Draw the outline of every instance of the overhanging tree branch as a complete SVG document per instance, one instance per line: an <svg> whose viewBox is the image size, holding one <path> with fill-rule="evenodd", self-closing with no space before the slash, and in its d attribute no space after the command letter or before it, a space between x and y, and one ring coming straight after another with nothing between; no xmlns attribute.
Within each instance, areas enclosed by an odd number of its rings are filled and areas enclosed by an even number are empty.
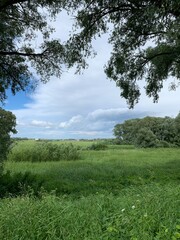
<svg viewBox="0 0 180 240"><path fill-rule="evenodd" d="M14 73L12 73L6 69L3 65L0 65L0 66L11 78L13 82L18 84L23 91L24 91L24 88L22 84L18 79L19 78L17 78L12 74ZM8 65L7 62L6 65Z"/></svg>
<svg viewBox="0 0 180 240"><path fill-rule="evenodd" d="M40 57L44 56L45 52L46 52L49 50L47 49L45 50L41 53L28 53L24 52L12 51L11 52L5 51L0 51L0 55L10 55L8 56L12 55L15 55L28 57L32 56L33 57Z"/></svg>
<svg viewBox="0 0 180 240"><path fill-rule="evenodd" d="M142 64L142 68L144 66L149 62L155 58L160 56L167 55L174 55L177 53L173 52L160 52L162 53L158 53L153 55L149 57L147 56L142 56L141 54L141 57L145 60Z"/></svg>

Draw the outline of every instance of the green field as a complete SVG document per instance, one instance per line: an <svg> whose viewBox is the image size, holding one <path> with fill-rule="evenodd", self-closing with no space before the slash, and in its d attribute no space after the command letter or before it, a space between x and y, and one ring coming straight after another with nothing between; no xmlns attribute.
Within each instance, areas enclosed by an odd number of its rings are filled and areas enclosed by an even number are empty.
<svg viewBox="0 0 180 240"><path fill-rule="evenodd" d="M132 146L128 146L108 145L108 149L98 151L88 150L88 146L92 145L92 142L87 142L77 141L72 143L79 147L80 156L79 160L34 162L20 161L22 162L13 162L10 156L5 165L5 171L11 170L12 176L20 172L24 173L27 171L36 176L36 180L41 182L42 187L38 196L34 196L33 192L33 188L24 191L23 195L15 197L6 197L0 201L0 239L26 239L39 240L44 239L81 240L107 240L105 239L114 240L118 239L127 240L156 240L160 239L165 240L171 240L180 239L180 149L163 148L155 149L136 149ZM22 150L26 148L33 150L33 146L38 143L31 141L24 141L18 143L14 148L11 154ZM56 144L63 144L59 140Z"/></svg>

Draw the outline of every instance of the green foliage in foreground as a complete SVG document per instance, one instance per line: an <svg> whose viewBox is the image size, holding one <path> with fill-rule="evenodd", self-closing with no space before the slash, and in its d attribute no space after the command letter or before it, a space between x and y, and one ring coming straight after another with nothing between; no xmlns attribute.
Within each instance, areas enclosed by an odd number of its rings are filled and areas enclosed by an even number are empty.
<svg viewBox="0 0 180 240"><path fill-rule="evenodd" d="M12 172L8 171L7 172L2 174L0 177L0 198L9 197L9 196L14 197L18 197L16 196L22 195L28 192L30 187L33 192L34 196L39 196L39 192L41 189L41 185L42 187L43 180L40 179L35 175L29 172L22 173L20 172L12 174L10 173Z"/></svg>
<svg viewBox="0 0 180 240"><path fill-rule="evenodd" d="M168 185L161 187L150 185L151 186L140 188L131 188L122 192L117 196L110 194L97 194L75 200L69 199L65 197L58 198L53 195L43 195L41 200L35 199L27 196L14 199L5 199L0 201L0 239L27 240L41 239L52 240L56 240L60 239L67 240L96 240L115 240L120 239L124 240L129 239L148 240L161 239L163 240L178 239L179 233L178 211L179 209L179 188Z"/></svg>
<svg viewBox="0 0 180 240"><path fill-rule="evenodd" d="M78 147L73 145L72 143L66 144L56 144L48 142L42 142L35 142L29 146L28 147L28 142L27 144L24 148L16 147L12 150L8 157L8 160L17 162L18 161L22 162L24 161L37 162L50 161L71 160L76 160L80 158L80 155Z"/></svg>
<svg viewBox="0 0 180 240"><path fill-rule="evenodd" d="M179 157L180 153L180 149L134 149L132 146L128 147L110 145L106 150L95 151L83 150L81 153L81 159L76 161L36 162L17 162L7 161L5 170L10 170L15 177L20 172L24 177L29 170L36 178L37 182L43 180L42 185L43 189L39 190L37 197L33 186L24 190L24 195L14 198L11 197L0 200L0 240L32 240L36 239L41 240L45 239L50 240L119 240L178 240L180 235L179 229L180 225L180 179L179 175L180 165ZM27 178L30 186L35 183L30 174ZM52 190L55 190L52 195Z"/></svg>

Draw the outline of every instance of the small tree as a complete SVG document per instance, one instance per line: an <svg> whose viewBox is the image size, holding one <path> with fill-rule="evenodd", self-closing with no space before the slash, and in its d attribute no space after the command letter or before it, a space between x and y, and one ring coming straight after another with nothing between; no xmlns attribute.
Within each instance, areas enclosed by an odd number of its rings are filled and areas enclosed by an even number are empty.
<svg viewBox="0 0 180 240"><path fill-rule="evenodd" d="M118 143L122 143L123 141L123 125L122 124L119 124L115 125L115 126L113 131L114 135L118 141Z"/></svg>
<svg viewBox="0 0 180 240"><path fill-rule="evenodd" d="M0 109L0 175L2 174L3 166L3 161L6 159L9 148L12 142L11 138L10 133L15 133L17 132L15 128L16 124L16 118L14 114L13 114L9 111L3 110L1 107Z"/></svg>

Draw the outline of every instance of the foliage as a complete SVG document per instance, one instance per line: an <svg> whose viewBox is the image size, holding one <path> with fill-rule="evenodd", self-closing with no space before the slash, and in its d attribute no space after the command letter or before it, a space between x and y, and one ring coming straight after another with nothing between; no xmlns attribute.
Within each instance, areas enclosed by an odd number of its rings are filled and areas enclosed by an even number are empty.
<svg viewBox="0 0 180 240"><path fill-rule="evenodd" d="M168 147L179 146L180 137L179 124L180 115L178 114L176 118L164 117L165 118L155 117L147 117L140 119L134 119L128 120L121 124L117 124L114 128L114 134L119 141L123 143L123 142L127 144L135 144L136 146L143 147Z"/></svg>
<svg viewBox="0 0 180 240"><path fill-rule="evenodd" d="M142 79L146 80L146 94L157 101L159 92L163 86L163 81L170 76L180 79L180 37L179 32L180 8L180 4L179 0L165 0L157 1L153 0L139 1L129 1L125 0L105 1L75 0L68 1L60 0L42 0L38 1L22 0L11 1L9 0L0 1L0 102L6 98L6 90L11 89L13 94L20 90L32 89L37 84L32 72L35 71L44 83L53 75L60 76L62 69L62 63L71 68L76 63L78 71L87 66L86 58L94 53L92 50L92 42L94 38L99 37L105 33L109 33L109 43L113 45L112 55L105 69L107 76L115 81L117 86L122 90L121 96L125 97L132 108L140 96L140 92L138 81ZM75 16L75 29L70 38L67 42L62 44L60 41L51 37L53 30L47 23L53 20L63 9ZM176 82L170 87L176 88ZM39 42L39 45L34 46L34 42Z"/></svg>
<svg viewBox="0 0 180 240"><path fill-rule="evenodd" d="M28 169L33 176L38 176L38 180L43 179L42 185L45 190L39 192L40 198L34 198L31 193L18 197L5 198L0 200L0 239L16 240L20 239L24 240L29 239L45 239L53 240L62 239L66 240L103 239L111 240L124 239L175 239L179 233L179 189L179 159L180 149L133 149L120 145L116 146L112 145L113 149L109 146L107 150L103 151L82 151L82 159L76 161L38 162L34 163L28 162L6 162L6 169L10 169L13 173L21 173L23 175ZM53 194L49 194L53 190L55 190Z"/></svg>
<svg viewBox="0 0 180 240"><path fill-rule="evenodd" d="M35 69L37 74L41 76L41 80L45 82L53 75L60 76L61 72L61 64L64 63L65 55L63 45L57 39L52 39L51 35L53 31L52 27L48 26L49 21L54 19L57 14L61 11L62 1L58 0L54 1L48 0L33 1L25 0L19 0L13 1L5 0L0 2L0 100L3 101L6 97L6 90L11 89L13 94L20 90L24 90L28 87L30 89L36 85L36 81L32 74L32 70L31 66ZM36 41L36 47L34 44ZM39 41L39 47L37 44Z"/></svg>
<svg viewBox="0 0 180 240"><path fill-rule="evenodd" d="M0 110L0 174L2 173L3 163L3 161L6 159L11 143L12 145L12 141L10 135L12 133L16 133L16 128L15 130L16 122L16 117L9 111L3 110L1 107Z"/></svg>
<svg viewBox="0 0 180 240"><path fill-rule="evenodd" d="M39 180L35 175L29 172L21 173L22 172L11 174L10 171L7 171L7 172L1 175L0 178L0 198L9 197L9 196L13 197L17 197L15 196L26 194L31 190L31 194L32 192L34 196L39 196L39 195L43 181L44 180Z"/></svg>
<svg viewBox="0 0 180 240"><path fill-rule="evenodd" d="M179 188L169 185L161 187L157 186L150 186L136 189L132 188L122 192L117 196L110 194L98 194L92 195L86 198L82 197L77 200L64 197L57 197L52 194L44 194L41 201L27 196L10 199L5 199L0 201L0 209L1 213L0 218L0 239L12 239L33 240L38 236L39 239L55 240L61 239L68 240L82 240L86 239L90 240L99 239L115 240L120 239L179 239L171 237L179 236L179 224L178 220L179 214Z"/></svg>
<svg viewBox="0 0 180 240"><path fill-rule="evenodd" d="M104 150L108 148L107 144L100 142L98 143L94 143L86 148L89 150Z"/></svg>
<svg viewBox="0 0 180 240"><path fill-rule="evenodd" d="M176 132L175 141L175 142L179 147L180 145L180 112L175 119L174 127Z"/></svg>
<svg viewBox="0 0 180 240"><path fill-rule="evenodd" d="M116 195L124 189L149 184L155 185L159 183L163 185L170 184L179 184L179 174L180 162L179 160L180 148L167 148L169 149L160 148L144 150L144 149L127 148L128 145L125 146L119 145L115 149L113 144L113 148L108 148L107 150L99 151L89 151L91 150L82 151L80 160L75 161L37 162L35 164L31 162L16 162L6 161L6 169L14 173L30 171L33 174L37 175L39 179L43 180L43 188L49 192L56 189L56 194L61 196L65 194L69 197L78 198L81 196L88 196L97 193L111 193Z"/></svg>
<svg viewBox="0 0 180 240"><path fill-rule="evenodd" d="M137 132L135 144L136 145L139 147L145 147L143 148L149 147L147 148L153 147L157 147L158 141L155 134L150 130L146 128L142 128Z"/></svg>
<svg viewBox="0 0 180 240"><path fill-rule="evenodd" d="M48 142L44 141L46 142L37 142L31 147L27 147L23 149L17 148L12 149L11 153L9 154L8 159L11 161L27 161L34 162L51 161L70 160L76 160L80 158L80 155L79 148L70 143L71 144L56 144Z"/></svg>
<svg viewBox="0 0 180 240"><path fill-rule="evenodd" d="M135 126L137 126L137 121L138 123L139 119L130 119L132 120L128 120L123 123L125 124L119 124L115 125L114 130L114 134L119 141L123 143L121 144L131 144L135 142L136 138L136 134L135 134L138 130L139 129Z"/></svg>
<svg viewBox="0 0 180 240"><path fill-rule="evenodd" d="M138 81L144 79L145 83L146 93L149 97L153 97L154 101L157 101L159 96L158 94L163 86L163 82L170 76L180 79L180 34L179 30L180 14L180 0L165 0L157 1L153 0L139 1L129 1L125 0L105 1L73 0L75 1L66 1L65 5L69 12L71 9L76 16L75 31L68 43L69 49L69 62L83 62L85 58L92 54L92 43L95 38L105 33L109 33L109 42L113 48L110 59L105 69L107 76L115 81L117 86L122 90L121 96L125 98L131 107L138 102L141 92ZM175 90L177 84L176 80L170 87Z"/></svg>

